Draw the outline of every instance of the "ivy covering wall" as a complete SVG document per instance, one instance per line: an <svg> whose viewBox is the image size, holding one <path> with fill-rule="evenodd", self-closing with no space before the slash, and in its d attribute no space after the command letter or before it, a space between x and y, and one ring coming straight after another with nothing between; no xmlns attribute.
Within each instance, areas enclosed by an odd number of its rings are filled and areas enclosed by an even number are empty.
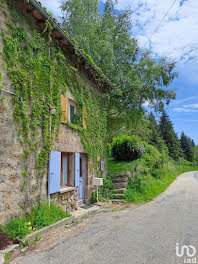
<svg viewBox="0 0 198 264"><path fill-rule="evenodd" d="M29 187L31 174L34 167L38 180L38 190L42 182L43 176L47 171L48 158L55 138L59 133L61 126L61 113L60 98L61 94L66 94L68 87L77 101L78 112L80 113L80 120L82 117L83 107L86 107L86 111L87 129L81 128L67 124L75 130L80 136L89 160L93 166L93 170L97 173L98 165L98 157L104 157L105 153L104 145L106 136L107 115L106 108L107 99L102 98L101 93L95 89L88 89L86 80L79 75L70 64L57 44L49 38L49 34L44 31L42 35L33 29L31 33L27 31L22 27L10 21L5 21L8 30L1 31L4 45L1 55L3 59L2 65L6 70L12 82L12 86L14 94L12 100L14 108L14 119L17 125L19 139L24 148L24 151L21 158L24 163L24 171L21 173L24 178L24 188ZM55 107L57 111L54 115L49 115L49 105Z"/></svg>

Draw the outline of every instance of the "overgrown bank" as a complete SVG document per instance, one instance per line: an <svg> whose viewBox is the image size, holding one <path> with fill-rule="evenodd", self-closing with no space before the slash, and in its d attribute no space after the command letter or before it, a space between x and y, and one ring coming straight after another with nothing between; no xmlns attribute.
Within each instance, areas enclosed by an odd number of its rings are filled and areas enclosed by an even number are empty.
<svg viewBox="0 0 198 264"><path fill-rule="evenodd" d="M150 201L160 194L165 191L168 186L181 174L188 171L194 171L198 170L198 166L188 165L180 165L172 160L169 161L167 165L164 165L163 169L158 171L151 171L150 173L146 172L146 168L142 168L141 162L133 162L115 161L110 159L108 163L109 173L112 174L116 174L123 173L129 170L132 174L132 177L129 179L127 191L125 193L125 199L130 202L140 203Z"/></svg>
<svg viewBox="0 0 198 264"><path fill-rule="evenodd" d="M108 171L109 175L116 174L123 174L127 172L130 175L126 192L125 193L125 200L132 202L142 202L149 201L164 191L173 181L176 177L184 172L195 170L198 170L197 162L194 159L194 163L186 160L181 156L175 160L170 157L168 150L165 144L161 151L152 145L148 144L148 142L142 140L137 136L128 136L121 134L114 139L111 145L111 149L110 153L112 157L108 160Z"/></svg>

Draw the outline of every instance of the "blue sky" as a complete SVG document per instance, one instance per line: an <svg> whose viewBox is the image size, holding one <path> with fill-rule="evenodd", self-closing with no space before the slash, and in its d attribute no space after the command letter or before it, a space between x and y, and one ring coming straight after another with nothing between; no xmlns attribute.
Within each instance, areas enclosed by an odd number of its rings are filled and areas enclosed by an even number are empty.
<svg viewBox="0 0 198 264"><path fill-rule="evenodd" d="M158 25L173 2L173 0L160 1L158 0L118 0L117 9L122 10L128 7L132 9L133 35L137 38L141 47L145 46L150 49L154 57L159 58L157 57L163 56L168 57L177 61L176 67L179 77L171 84L170 88L176 89L177 97L176 101L173 101L166 109L174 125L175 129L179 134L183 131L198 143L198 88L198 5L198 0L178 0L174 5L161 25L153 35L150 41L147 43L148 39L151 35L151 34ZM60 4L60 0L40 0L43 5L47 7L50 12L56 17L61 16L61 12L59 8Z"/></svg>

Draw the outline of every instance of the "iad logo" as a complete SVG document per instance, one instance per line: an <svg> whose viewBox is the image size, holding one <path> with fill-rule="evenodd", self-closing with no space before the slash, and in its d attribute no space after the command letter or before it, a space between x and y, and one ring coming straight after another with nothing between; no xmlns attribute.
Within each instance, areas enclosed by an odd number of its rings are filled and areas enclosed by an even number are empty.
<svg viewBox="0 0 198 264"><path fill-rule="evenodd" d="M180 244L176 243L176 253L177 257L184 257L184 263L197 263L195 255L196 255L196 248L194 246L190 245L189 246L185 245L180 248L182 249L179 249L179 245Z"/></svg>

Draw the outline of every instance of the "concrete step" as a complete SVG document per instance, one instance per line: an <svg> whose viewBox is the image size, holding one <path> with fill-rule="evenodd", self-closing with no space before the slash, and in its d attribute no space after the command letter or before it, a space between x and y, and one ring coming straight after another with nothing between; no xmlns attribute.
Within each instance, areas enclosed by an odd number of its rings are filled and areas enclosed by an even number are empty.
<svg viewBox="0 0 198 264"><path fill-rule="evenodd" d="M128 187L127 186L127 182L121 182L117 183L113 183L113 184L116 189L120 189Z"/></svg>
<svg viewBox="0 0 198 264"><path fill-rule="evenodd" d="M123 193L128 189L124 188L119 188L121 189L116 189L116 193Z"/></svg>
<svg viewBox="0 0 198 264"><path fill-rule="evenodd" d="M128 180L128 178L114 178L116 179L112 179L113 184L114 183L127 182Z"/></svg>
<svg viewBox="0 0 198 264"><path fill-rule="evenodd" d="M110 175L112 182L129 181L128 180L128 176L126 175Z"/></svg>
<svg viewBox="0 0 198 264"><path fill-rule="evenodd" d="M112 194L114 200L115 199L125 199L125 195L121 193L115 193L117 194Z"/></svg>
<svg viewBox="0 0 198 264"><path fill-rule="evenodd" d="M117 199L113 199L111 200L113 204L118 204L127 202L124 200Z"/></svg>

